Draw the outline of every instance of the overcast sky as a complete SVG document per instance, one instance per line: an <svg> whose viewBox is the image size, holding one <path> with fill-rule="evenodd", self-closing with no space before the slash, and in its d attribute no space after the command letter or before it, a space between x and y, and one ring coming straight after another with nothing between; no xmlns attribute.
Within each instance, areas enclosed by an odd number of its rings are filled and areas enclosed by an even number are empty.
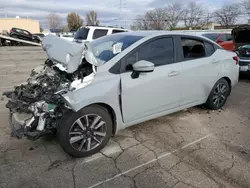
<svg viewBox="0 0 250 188"><path fill-rule="evenodd" d="M66 24L66 17L69 12L76 12L85 18L87 12L91 10L95 10L98 14L99 19L102 25L114 25L116 24L125 27L125 21L118 21L120 14L120 0L0 0L0 17L15 17L17 16L25 18L29 18L38 19L40 23L43 28L47 28L46 16L50 12L55 12L59 14L62 18L64 24ZM126 23L127 27L131 23L133 18L144 13L148 10L159 7L163 7L170 2L174 2L174 0L122 0L122 8L121 19L129 19ZM212 11L220 7L224 4L232 2L233 0L196 0L205 6L208 10ZM192 0L177 0L180 2L186 3ZM234 0L236 1L242 1L240 0Z"/></svg>

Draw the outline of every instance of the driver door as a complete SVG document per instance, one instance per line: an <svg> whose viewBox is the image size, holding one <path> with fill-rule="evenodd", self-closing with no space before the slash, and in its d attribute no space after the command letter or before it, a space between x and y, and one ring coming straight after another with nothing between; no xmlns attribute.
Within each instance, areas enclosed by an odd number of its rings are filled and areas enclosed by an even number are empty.
<svg viewBox="0 0 250 188"><path fill-rule="evenodd" d="M181 63L174 63L175 59L174 48L174 42L172 37L161 37L147 42L140 46L129 54L122 60L124 67L123 73L121 73L121 89L122 109L124 122L129 124L131 122L143 120L157 115L178 107L180 102L180 89L178 85L180 84ZM131 76L133 71L132 65L140 60L144 60L154 64L154 72L139 73L139 78L132 78Z"/></svg>

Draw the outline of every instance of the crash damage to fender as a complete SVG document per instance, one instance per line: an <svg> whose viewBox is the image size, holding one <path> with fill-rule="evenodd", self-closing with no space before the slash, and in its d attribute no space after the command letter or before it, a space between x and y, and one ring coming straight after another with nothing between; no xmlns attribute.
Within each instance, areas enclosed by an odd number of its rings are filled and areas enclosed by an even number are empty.
<svg viewBox="0 0 250 188"><path fill-rule="evenodd" d="M60 119L66 111L71 110L68 103L63 96L69 92L73 92L84 87L91 83L95 76L98 65L99 66L103 64L97 61L94 57L88 45L81 46L67 41L56 36L50 35L45 37L42 43L43 48L47 54L48 58L45 62L43 66L36 68L32 70L29 78L23 83L17 86L15 86L13 91L7 91L2 94L9 99L6 105L10 112L9 120L12 131L12 136L20 138L25 136L29 139L35 140L44 135L53 134L56 132L57 125Z"/></svg>

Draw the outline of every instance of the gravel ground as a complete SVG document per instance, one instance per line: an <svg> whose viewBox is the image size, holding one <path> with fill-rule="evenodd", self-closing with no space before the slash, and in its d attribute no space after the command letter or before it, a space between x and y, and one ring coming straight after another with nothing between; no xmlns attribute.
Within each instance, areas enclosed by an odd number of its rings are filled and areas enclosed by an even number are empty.
<svg viewBox="0 0 250 188"><path fill-rule="evenodd" d="M55 139L47 137L33 142L25 139L19 140L9 137L10 129L8 125L8 112L5 108L6 99L1 97L0 106L0 188L51 188L55 187L66 188L88 188L92 187L105 188L114 188L119 187L130 188L161 188L165 187L182 188L222 188L227 187L231 188L250 187L250 95L250 79L245 78L235 87L224 109L217 111L210 111L197 107L136 125L120 132L112 139L102 152L87 158L75 159L70 157L63 152ZM40 47L1 47L0 52L0 94L5 90L11 88L25 79L28 75L31 69L44 62L46 56Z"/></svg>

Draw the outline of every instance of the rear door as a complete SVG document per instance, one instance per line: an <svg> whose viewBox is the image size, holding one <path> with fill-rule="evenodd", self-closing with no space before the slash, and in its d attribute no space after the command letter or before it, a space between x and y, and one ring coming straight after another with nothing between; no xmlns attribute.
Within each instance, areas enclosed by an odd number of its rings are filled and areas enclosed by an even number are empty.
<svg viewBox="0 0 250 188"><path fill-rule="evenodd" d="M127 55L122 61L121 86L121 99L124 122L127 123L146 118L159 113L179 107L180 95L180 91L179 84L181 84L180 80L181 68L181 63L175 63L175 54L174 41L172 37L161 37L159 38L151 39ZM145 73L140 73L139 77L135 79L131 78L132 70L132 65L141 60L149 61L154 64L155 68L153 72Z"/></svg>
<svg viewBox="0 0 250 188"><path fill-rule="evenodd" d="M194 103L204 103L209 93L214 82L217 78L219 74L220 70L220 66L219 62L213 55L215 51L213 44L200 38L183 36L178 38L181 51L179 56L182 63L181 85L182 89L181 96L181 106L190 105Z"/></svg>

